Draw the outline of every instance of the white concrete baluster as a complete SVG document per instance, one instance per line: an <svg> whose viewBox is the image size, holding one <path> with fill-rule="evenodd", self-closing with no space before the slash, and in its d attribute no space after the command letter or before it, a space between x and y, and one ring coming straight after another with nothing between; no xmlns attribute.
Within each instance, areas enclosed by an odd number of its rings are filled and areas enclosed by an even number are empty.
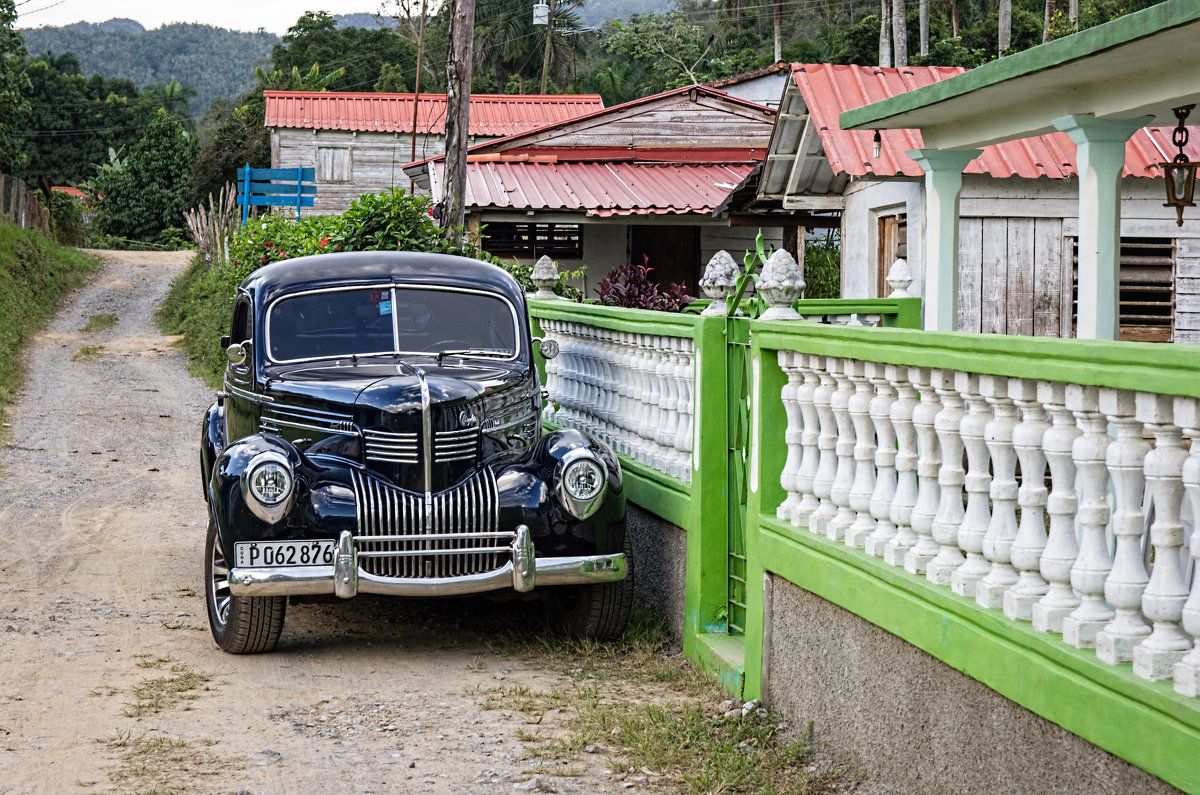
<svg viewBox="0 0 1200 795"><path fill-rule="evenodd" d="M1106 500L1108 475L1105 459L1110 439L1106 434L1108 420L1099 409L1098 388L1068 383L1066 393L1067 405L1074 413L1084 433L1073 443L1072 454L1081 484L1077 514L1080 538L1079 554L1071 569L1070 582L1075 591L1080 594L1080 605L1063 620L1063 641L1080 648L1094 647L1097 633L1114 617L1114 613L1104 600L1104 584L1112 565L1106 535L1110 511Z"/></svg>
<svg viewBox="0 0 1200 795"><path fill-rule="evenodd" d="M789 521L799 505L801 498L799 491L798 478L802 452L801 441L803 429L798 393L804 376L795 365L795 361L803 357L803 354L782 350L777 353L778 363L788 379L781 391L781 399L784 407L786 419L786 427L784 435L787 451L785 463L780 476L780 483L787 497L776 509L776 517L782 521Z"/></svg>
<svg viewBox="0 0 1200 795"><path fill-rule="evenodd" d="M898 394L890 408L890 420L896 436L896 490L889 509L889 519L896 529L895 535L887 542L882 552L885 562L894 566L904 566L906 553L917 543L917 537L912 528L912 513L918 497L917 472L918 453L916 432L913 422L914 409L918 406L917 392L908 380L908 368L888 365L886 369L886 375Z"/></svg>
<svg viewBox="0 0 1200 795"><path fill-rule="evenodd" d="M896 440L891 418L891 408L896 399L896 392L889 377L889 366L877 363L868 363L868 375L874 388L874 396L869 405L869 415L874 427L876 442L874 455L875 479L874 488L869 501L869 510L875 522L874 531L865 539L864 548L868 555L881 557L889 541L896 536L897 527L890 517L890 511L895 499L897 485L895 464L897 456Z"/></svg>
<svg viewBox="0 0 1200 795"><path fill-rule="evenodd" d="M831 498L838 511L826 526L826 536L835 541L843 540L847 530L854 521L855 515L850 505L850 494L853 483L855 463L854 458L855 436L849 409L850 398L854 393L854 386L849 374L856 367L861 368L862 363L848 359L833 359L830 369L838 387L831 397L831 407L835 417L837 432L836 452L837 456L837 468L831 492Z"/></svg>
<svg viewBox="0 0 1200 795"><path fill-rule="evenodd" d="M874 364L855 360L847 360L852 364L847 369L847 373L854 386L855 391L849 400L848 407L855 434L853 480L849 496L849 505L856 515L853 522L846 530L845 541L847 546L862 548L867 538L875 528L875 520L870 511L871 498L875 490L876 474L874 461L876 445L873 422L869 411L873 396L873 388L866 369Z"/></svg>
<svg viewBox="0 0 1200 795"><path fill-rule="evenodd" d="M1183 467L1182 480L1190 507L1193 525L1190 541L1190 553L1193 566L1190 593L1182 611L1182 625L1195 641L1200 635L1200 529L1200 470L1200 402L1194 398L1176 397L1174 407L1175 421L1182 426L1191 442L1190 453ZM1174 688L1177 692L1192 697L1200 696L1200 644L1194 643L1193 647L1175 667L1173 672Z"/></svg>
<svg viewBox="0 0 1200 795"><path fill-rule="evenodd" d="M990 570L977 584L976 595L977 603L986 608L998 609L1003 607L1005 593L1018 582L1018 575L1011 561L1012 546L1018 530L1016 507L1018 495L1018 484L1016 478L1016 456L1013 444L1013 435L1017 420L1016 408L1009 394L1008 378L985 375L980 378L980 390L992 409L992 417L985 429L985 441L991 458L993 470L989 493L992 506L989 524L983 542L983 555L991 565Z"/></svg>
<svg viewBox="0 0 1200 795"><path fill-rule="evenodd" d="M989 470L989 451L986 441L986 430L991 418L988 404L980 391L980 375L958 371L955 375L956 389L964 398L968 410L960 423L959 433L966 451L968 469L963 480L966 493L966 508L957 533L957 547L967 554L965 561L952 571L950 578L951 589L959 595L974 599L977 595L977 584L990 572L990 565L983 554L983 545L991 520L988 499L991 481Z"/></svg>
<svg viewBox="0 0 1200 795"><path fill-rule="evenodd" d="M1011 620L1032 621L1033 604L1046 593L1048 587L1040 572L1040 558L1046 546L1045 510L1048 492L1045 486L1046 460L1042 440L1049 427L1046 413L1037 396L1038 382L1022 379L1010 379L1009 394L1020 409L1021 419L1013 431L1013 444L1020 464L1021 482L1018 492L1020 518L1017 535L1013 542L1010 557L1018 575L1017 583L1003 595L1004 615Z"/></svg>
<svg viewBox="0 0 1200 795"><path fill-rule="evenodd" d="M809 519L809 531L825 534L828 523L838 512L831 498L832 489L837 469L836 447L838 436L835 417L831 405L832 396L836 389L836 383L830 371L837 364L835 359L813 355L812 360L819 376L819 382L814 392L814 404L819 418L820 432L818 439L819 463L813 482L813 491L819 502L818 506Z"/></svg>
<svg viewBox="0 0 1200 795"><path fill-rule="evenodd" d="M913 411L913 422L918 442L918 496L911 514L911 526L918 540L904 557L904 566L907 571L918 574L926 573L928 564L937 554L940 548L932 536L932 525L939 501L940 491L938 480L941 464L941 450L935 428L936 417L941 409L941 401L932 385L932 371L928 368L910 367L909 378L919 395L919 402Z"/></svg>
<svg viewBox="0 0 1200 795"><path fill-rule="evenodd" d="M802 417L803 429L801 438L802 454L800 468L797 478L797 486L802 499L791 517L792 526L810 526L810 518L820 504L814 491L814 479L818 470L821 453L819 446L820 423L814 398L815 391L819 383L817 372L821 366L819 357L798 354L794 359L805 377L796 394Z"/></svg>
<svg viewBox="0 0 1200 795"><path fill-rule="evenodd" d="M695 362L694 341L689 338L680 338L675 341L678 346L680 381L680 406L681 418L678 435L676 439L676 446L680 451L680 459L683 464L684 482L691 483L692 473L695 465L693 460L695 407L694 399L695 389Z"/></svg>
<svg viewBox="0 0 1200 795"><path fill-rule="evenodd" d="M930 378L942 402L942 408L935 419L935 427L942 456L942 460L938 475L939 495L938 509L932 523L932 536L939 546L938 554L927 566L926 575L930 582L941 585L949 585L954 570L961 566L965 560L958 545L958 533L964 516L963 495L964 471L962 467L963 443L960 433L961 422L964 416L962 396L955 386L955 371L934 369Z"/></svg>
<svg viewBox="0 0 1200 795"><path fill-rule="evenodd" d="M659 445L669 474L677 477L673 445L678 422L678 413L676 409L678 401L677 383L673 375L673 364L670 346L672 338L658 337L653 349L655 356L655 376L660 385L659 398L659 409L660 425L656 428L655 440Z"/></svg>
<svg viewBox="0 0 1200 795"><path fill-rule="evenodd" d="M1187 455L1182 449L1180 428L1173 423L1173 397L1139 392L1137 396L1137 417L1148 425L1155 438L1154 447L1146 457L1145 472L1147 487L1153 497L1154 519L1149 531L1154 553L1149 582L1142 597L1142 612L1152 623L1152 632L1133 652L1133 672L1146 679L1157 680L1171 678L1176 665L1192 647L1192 639L1181 630L1182 611L1189 594L1180 564L1184 530L1180 517L1182 493L1182 469Z"/></svg>
<svg viewBox="0 0 1200 795"><path fill-rule="evenodd" d="M1150 446L1143 438L1143 425L1135 416L1135 394L1130 391L1105 388L1100 390L1100 407L1116 431L1116 438L1107 446L1106 461L1113 485L1114 504L1112 530L1115 541L1113 565L1105 583L1105 598L1115 611L1115 618L1096 636L1096 654L1098 659L1111 664L1132 662L1134 648L1150 634L1150 627L1141 614L1142 595L1149 580L1143 560L1143 496L1145 485L1143 465Z"/></svg>
<svg viewBox="0 0 1200 795"><path fill-rule="evenodd" d="M1050 470L1052 488L1047 500L1047 511L1050 516L1048 537L1040 562L1040 571L1048 586L1046 594L1033 605L1032 623L1036 630L1048 633L1061 633L1064 618L1080 604L1070 583L1070 572L1078 553L1074 525L1077 502L1075 487L1076 471L1072 452L1075 440L1081 435L1072 412L1065 405L1065 384L1050 382L1038 382L1038 395L1051 419L1051 426L1044 435L1043 446Z"/></svg>

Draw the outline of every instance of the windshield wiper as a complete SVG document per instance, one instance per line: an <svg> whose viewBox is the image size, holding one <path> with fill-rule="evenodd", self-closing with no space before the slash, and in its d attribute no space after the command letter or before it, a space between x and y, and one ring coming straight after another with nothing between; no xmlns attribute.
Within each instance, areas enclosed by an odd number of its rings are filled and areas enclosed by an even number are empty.
<svg viewBox="0 0 1200 795"><path fill-rule="evenodd" d="M435 355L436 365L441 366L443 358L447 356L471 356L497 358L506 358L511 355L508 351L493 349L480 349L469 348L465 349L452 349L440 351Z"/></svg>

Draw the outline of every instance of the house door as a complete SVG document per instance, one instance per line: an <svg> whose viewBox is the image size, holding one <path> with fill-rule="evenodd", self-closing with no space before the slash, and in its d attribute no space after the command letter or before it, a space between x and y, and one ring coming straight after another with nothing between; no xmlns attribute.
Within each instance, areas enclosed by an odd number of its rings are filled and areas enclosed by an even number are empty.
<svg viewBox="0 0 1200 795"><path fill-rule="evenodd" d="M647 265L653 269L650 275L652 280L663 286L678 282L687 286L688 295L698 296L698 282L704 263L700 263L700 229L695 226L644 226L636 225L631 227L630 262L639 265Z"/></svg>

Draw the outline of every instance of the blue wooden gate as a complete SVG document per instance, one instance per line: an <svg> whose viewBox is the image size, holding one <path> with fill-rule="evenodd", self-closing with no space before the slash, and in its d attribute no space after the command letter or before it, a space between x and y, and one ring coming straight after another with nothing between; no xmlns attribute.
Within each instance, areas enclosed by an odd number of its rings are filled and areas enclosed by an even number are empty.
<svg viewBox="0 0 1200 795"><path fill-rule="evenodd" d="M248 165L237 170L238 189L237 200L242 209L242 224L247 221L250 206L296 206L296 220L300 219L300 207L313 207L316 193L315 169L310 167L253 169Z"/></svg>

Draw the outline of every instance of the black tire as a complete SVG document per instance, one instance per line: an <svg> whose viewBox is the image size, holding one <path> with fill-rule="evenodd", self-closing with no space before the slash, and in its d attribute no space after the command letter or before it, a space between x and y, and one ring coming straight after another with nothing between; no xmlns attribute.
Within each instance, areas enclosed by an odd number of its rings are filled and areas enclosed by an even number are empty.
<svg viewBox="0 0 1200 795"><path fill-rule="evenodd" d="M285 619L286 597L240 597L230 593L227 576L229 569L214 522L210 516L207 528L204 572L207 608L211 632L218 646L225 652L236 654L261 653L273 650L281 634Z"/></svg>
<svg viewBox="0 0 1200 795"><path fill-rule="evenodd" d="M635 571L630 540L627 534L623 545L626 561L626 576L623 580L595 585L563 586L550 589L550 614L553 627L559 632L575 640L611 640L621 636L627 624L633 599Z"/></svg>

